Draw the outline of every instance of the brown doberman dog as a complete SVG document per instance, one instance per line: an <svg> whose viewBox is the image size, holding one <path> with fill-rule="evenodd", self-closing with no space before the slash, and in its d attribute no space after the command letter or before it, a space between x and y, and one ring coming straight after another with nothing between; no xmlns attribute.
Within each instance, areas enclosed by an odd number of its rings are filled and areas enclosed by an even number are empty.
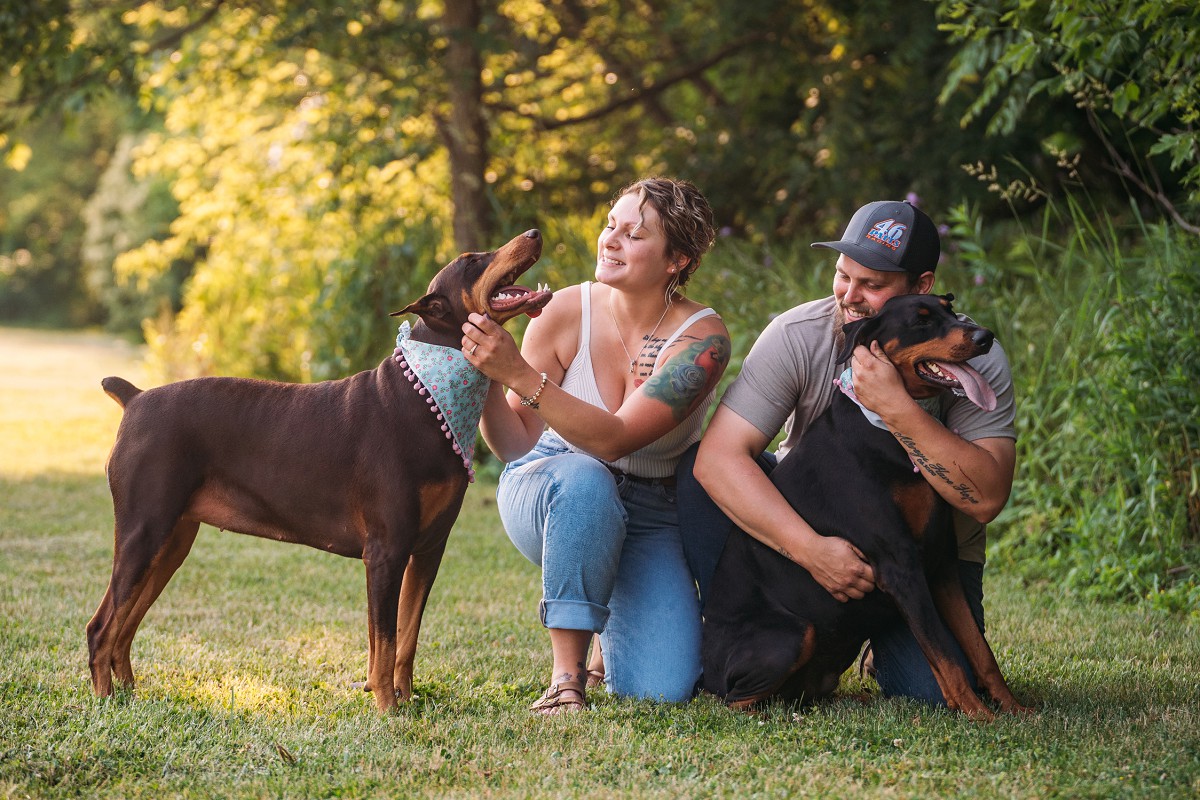
<svg viewBox="0 0 1200 800"><path fill-rule="evenodd" d="M391 354L377 367L340 380L304 385L235 378L199 378L142 391L120 378L104 378L102 386L125 410L106 468L116 516L113 567L108 590L87 627L90 672L96 695L112 693L112 677L132 687L131 643L144 616L190 551L201 523L236 532L310 546L365 562L369 636L368 687L381 711L411 697L414 659L421 617L469 481L469 464L452 443L423 386ZM487 314L501 324L522 313L538 314L552 294L514 284L541 256L542 236L531 229L493 252L463 254L439 271L425 296L392 315L418 314L410 340L458 351L468 313Z"/></svg>
<svg viewBox="0 0 1200 800"><path fill-rule="evenodd" d="M805 569L741 531L731 535L719 562L705 610L703 653L704 688L736 708L749 709L773 698L805 704L830 695L871 634L904 619L922 648L948 705L974 717L991 718L993 714L974 692L965 671L952 656L951 635L962 647L979 683L1006 713L1027 712L1008 689L991 649L969 611L957 570L957 548L949 506L918 471L892 433L870 422L856 402L843 392L836 392L832 403L771 473L771 479L795 510L821 535L844 537L860 550L874 569L877 588L864 598L843 603L834 599ZM957 389L988 411L995 407L995 395L980 375L964 362L990 350L994 337L989 330L959 320L951 309L952 296L906 295L890 299L877 315L845 325L846 341L838 362L847 362L856 346L877 341L901 374L908 393L922 398Z"/></svg>

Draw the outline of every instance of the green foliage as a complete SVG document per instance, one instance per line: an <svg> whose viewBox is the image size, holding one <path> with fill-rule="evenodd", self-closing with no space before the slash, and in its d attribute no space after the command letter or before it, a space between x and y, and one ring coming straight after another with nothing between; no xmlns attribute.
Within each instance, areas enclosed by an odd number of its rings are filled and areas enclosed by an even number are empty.
<svg viewBox="0 0 1200 800"><path fill-rule="evenodd" d="M181 211L170 236L117 259L118 273L145 281L180 262L197 264L178 316L155 319L146 337L166 375L224 372L308 380L370 366L379 356L379 315L414 298L436 268L452 257L465 209L445 188L462 180L456 156L457 114L442 32L446 19L398 4L292 6L268 3L253 8L227 5L204 27L181 39L171 58L148 62L142 82L166 116L166 130L140 147L139 174L170 178ZM938 138L936 130L913 134L935 109L912 77L942 60L927 4L877 23L879 3L867 2L843 12L801 2L793 15L776 3L754 4L735 13L725 4L665 9L641 18L604 4L591 10L513 2L485 14L472 44L481 62L480 101L486 124L487 169L477 192L502 232L480 246L490 247L525 227L543 227L556 250L547 255L549 273L578 279L590 273L596 212L622 184L645 173L668 172L693 178L713 197L721 223L745 237L750 251L780 231L837 226L865 192L894 195L910 188L913 136ZM147 4L131 17L148 30L166 26L174 16ZM921 183L936 194L949 184L931 177ZM750 59L764 68L749 71L729 66ZM905 55L891 55L890 42L904 39ZM856 157L869 147L878 158ZM762 47L778 57L761 60Z"/></svg>
<svg viewBox="0 0 1200 800"><path fill-rule="evenodd" d="M446 160L426 154L434 127L392 106L404 98L386 81L308 49L273 62L257 57L256 50L270 46L279 21L243 12L223 14L206 35L157 74L171 90L165 131L143 144L138 168L147 174L170 174L180 211L169 239L152 242L117 259L117 272L136 277L159 275L177 260L197 259L197 270L185 288L182 313L147 327L147 338L164 374L175 375L214 372L306 380L332 378L379 362L381 331L394 328L386 315L422 294L431 275L450 257L448 200L427 188L447 184Z"/></svg>
<svg viewBox="0 0 1200 800"><path fill-rule="evenodd" d="M131 172L132 152L138 136L126 132L117 142L92 194L83 209L84 234L80 252L85 287L90 298L102 309L107 330L140 335L144 320L174 313L179 308L182 283L190 272L191 264L179 259L160 273L137 280L121 280L112 269L119 255L149 240L160 240L168 235L169 226L179 212L167 183L161 179L134 177Z"/></svg>
<svg viewBox="0 0 1200 800"><path fill-rule="evenodd" d="M0 320L48 326L79 325L99 321L103 313L89 297L80 260L84 231L81 222L86 200L98 182L116 129L122 125L123 112L117 107L105 107L92 115L68 120L56 115L42 118L27 129L31 143L29 164L20 170L0 164Z"/></svg>
<svg viewBox="0 0 1200 800"><path fill-rule="evenodd" d="M103 9L93 4L62 0L43 0L29 4L10 0L0 5L0 61L8 67L0 78L0 131L33 113L49 111L54 114L64 109L79 111L98 97L132 85L136 47L122 9ZM17 142L0 137L0 153Z"/></svg>
<svg viewBox="0 0 1200 800"><path fill-rule="evenodd" d="M180 216L164 240L152 218L144 224L153 241L118 261L115 280L102 275L102 262L89 262L88 279L114 302L127 296L106 286L164 284L137 311L154 312L146 332L167 375L219 371L301 378L331 375L370 364L378 347L373 314L402 301L460 247L486 248L529 226L557 232L570 248L595 236L589 220L620 186L645 174L668 173L695 180L711 196L719 220L751 249L796 233L832 235L863 196L900 196L914 189L934 208L973 186L955 165L981 156L979 138L941 111L927 87L949 59L926 0L829 4L815 0L719 0L630 10L616 2L547 4L517 0L485 8L474 2L318 2L299 5L273 0L241 0L193 7L166 1L124 8L53 3L25 14L0 58L16 90L8 110L107 97L98 89L125 89L166 120L164 132L140 146L136 179L170 181ZM32 61L54 42L70 50L61 74ZM178 319L156 311L174 304L175 281L194 266ZM129 224L118 238L140 241L139 225ZM478 9L478 26L452 27ZM926 156L935 149L942 156L935 170Z"/></svg>
<svg viewBox="0 0 1200 800"><path fill-rule="evenodd" d="M1146 226L1128 230L1072 199L1063 211L1073 232L1065 242L1036 233L1019 233L1011 250L986 259L973 254L1001 250L996 243L968 249L978 268L1013 263L1024 266L985 287L994 300L977 318L994 328L1010 352L1018 394L1018 476L1007 512L993 529L1004 534L992 542L992 559L1031 577L1059 581L1084 594L1102 599L1145 599L1153 606L1195 613L1200 606L1200 387L1200 278L1193 267L1200 251L1193 238L1167 227ZM966 230L969 213L960 212L958 231ZM1047 230L1058 231L1063 220L1046 220ZM1059 206L1051 203L1046 217L1059 213Z"/></svg>
<svg viewBox="0 0 1200 800"><path fill-rule="evenodd" d="M1060 107L1066 99L1084 113L1103 146L1101 156L1125 180L1173 214L1175 200L1169 184L1165 190L1155 176L1155 156L1167 155L1172 176L1181 183L1191 204L1200 201L1200 139L1195 130L1200 118L1200 6L1190 0L987 0L975 3L940 0L938 7L943 29L959 47L941 97L945 100L968 86L974 97L963 116L964 122L989 115L988 134L1006 134L1037 118L1039 102L1048 100Z"/></svg>

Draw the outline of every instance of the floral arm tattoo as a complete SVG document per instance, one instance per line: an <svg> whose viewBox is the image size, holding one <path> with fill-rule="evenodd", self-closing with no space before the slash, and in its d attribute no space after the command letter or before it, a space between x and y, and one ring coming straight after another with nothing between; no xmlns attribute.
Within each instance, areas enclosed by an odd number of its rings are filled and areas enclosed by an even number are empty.
<svg viewBox="0 0 1200 800"><path fill-rule="evenodd" d="M730 358L731 344L728 337L721 335L711 335L692 342L669 359L665 365L644 384L643 389L648 396L661 401L669 407L677 421L682 421L696 401L706 395L715 386Z"/></svg>

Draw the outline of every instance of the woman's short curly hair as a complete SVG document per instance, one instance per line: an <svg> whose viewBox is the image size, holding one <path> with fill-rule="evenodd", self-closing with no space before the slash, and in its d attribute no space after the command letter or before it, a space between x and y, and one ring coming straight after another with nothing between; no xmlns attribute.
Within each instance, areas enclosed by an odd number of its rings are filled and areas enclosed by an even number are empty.
<svg viewBox="0 0 1200 800"><path fill-rule="evenodd" d="M679 272L677 286L683 286L698 266L703 255L711 248L716 236L712 210L707 200L697 187L689 181L658 177L652 177L636 181L626 186L615 195L613 203L628 194L637 194L639 211L648 203L657 211L667 244L667 257L685 256L689 264Z"/></svg>

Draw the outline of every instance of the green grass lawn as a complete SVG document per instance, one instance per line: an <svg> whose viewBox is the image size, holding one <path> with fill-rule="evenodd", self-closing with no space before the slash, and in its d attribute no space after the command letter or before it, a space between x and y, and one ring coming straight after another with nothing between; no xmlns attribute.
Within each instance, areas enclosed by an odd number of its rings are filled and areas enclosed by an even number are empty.
<svg viewBox="0 0 1200 800"><path fill-rule="evenodd" d="M0 330L0 797L610 797L1200 797L1200 621L1077 601L1049 585L1025 586L1010 575L987 576L989 638L1016 694L1040 709L1035 717L982 724L905 702L843 698L801 713L779 708L757 717L732 712L708 698L675 707L596 696L590 713L555 719L533 718L526 710L548 678L549 642L536 620L539 574L509 545L495 513L493 485L471 486L425 617L417 659L416 700L387 717L377 714L370 696L350 686L366 672L365 582L361 563L311 550L203 528L190 557L144 622L132 649L139 688L100 701L91 694L83 629L106 588L110 566L112 514L102 469L121 411L98 387L103 376L118 373L144 385L135 350L100 336Z"/></svg>

